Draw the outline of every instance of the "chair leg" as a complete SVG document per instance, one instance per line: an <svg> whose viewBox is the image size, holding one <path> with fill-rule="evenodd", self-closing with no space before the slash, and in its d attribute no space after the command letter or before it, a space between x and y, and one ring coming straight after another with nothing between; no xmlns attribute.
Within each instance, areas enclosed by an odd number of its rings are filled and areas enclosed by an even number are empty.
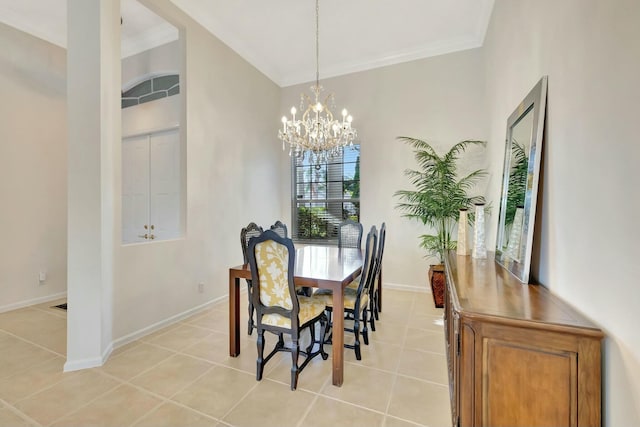
<svg viewBox="0 0 640 427"><path fill-rule="evenodd" d="M317 342L315 336L315 329L316 325L315 323L309 326L310 336L310 343L308 347L306 349L307 357L312 354L314 345Z"/></svg>
<svg viewBox="0 0 640 427"><path fill-rule="evenodd" d="M299 344L298 339L294 337L292 344L293 344L291 352L292 361L291 374L291 390L295 390L297 387L298 378L299 370L298 366Z"/></svg>
<svg viewBox="0 0 640 427"><path fill-rule="evenodd" d="M248 294L248 335L252 335L252 332L255 326L254 323L253 319L254 307L252 302L251 291L251 287L247 282Z"/></svg>
<svg viewBox="0 0 640 427"><path fill-rule="evenodd" d="M264 367L264 344L265 346L264 337L264 330L259 330L257 340L257 353L258 351L257 366L256 378L259 382L262 379Z"/></svg>
<svg viewBox="0 0 640 427"><path fill-rule="evenodd" d="M368 314L368 310L365 308L363 311L363 329L362 333L365 345L369 345L368 330L368 318L367 320Z"/></svg>
<svg viewBox="0 0 640 427"><path fill-rule="evenodd" d="M284 348L284 342L283 333L279 333L278 336L278 343L276 344L277 348Z"/></svg>
<svg viewBox="0 0 640 427"><path fill-rule="evenodd" d="M375 298L371 298L369 305L370 317L371 330L375 332L376 331L375 324L376 319L377 321L375 314L376 313L375 306L375 301L374 303Z"/></svg>
<svg viewBox="0 0 640 427"><path fill-rule="evenodd" d="M355 339L354 344L354 348L357 360L361 360L361 353L359 335L359 326L360 328L358 316L353 316L355 317L354 324L354 333Z"/></svg>
<svg viewBox="0 0 640 427"><path fill-rule="evenodd" d="M325 330L325 332L323 335L323 340L324 344L332 344L332 311L330 310L325 310L325 311L327 318L327 322Z"/></svg>
<svg viewBox="0 0 640 427"><path fill-rule="evenodd" d="M325 318L321 318L320 321L321 328L320 332L319 349L321 356L323 360L327 360L328 356L328 355L329 354L324 351L324 339L326 331L328 324L328 320Z"/></svg>
<svg viewBox="0 0 640 427"><path fill-rule="evenodd" d="M380 312L378 305L378 291L376 290L374 294L373 302L374 310L373 312L375 316L375 320L379 320L379 310ZM374 329L372 325L372 330L376 331L375 330L375 327Z"/></svg>

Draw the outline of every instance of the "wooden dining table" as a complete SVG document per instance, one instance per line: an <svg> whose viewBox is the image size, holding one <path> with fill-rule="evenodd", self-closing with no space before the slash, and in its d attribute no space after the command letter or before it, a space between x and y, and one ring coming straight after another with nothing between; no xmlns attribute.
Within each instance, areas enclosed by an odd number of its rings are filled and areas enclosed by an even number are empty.
<svg viewBox="0 0 640 427"><path fill-rule="evenodd" d="M340 248L332 246L304 245L296 248L294 279L296 286L313 287L333 290L333 313L344 313L344 288L356 278L361 273L363 261L362 250L355 248ZM240 356L240 279L251 279L251 272L247 264L229 268L229 347L230 356L235 357ZM335 386L343 385L344 369L344 316L334 314L333 319L332 354L332 381Z"/></svg>

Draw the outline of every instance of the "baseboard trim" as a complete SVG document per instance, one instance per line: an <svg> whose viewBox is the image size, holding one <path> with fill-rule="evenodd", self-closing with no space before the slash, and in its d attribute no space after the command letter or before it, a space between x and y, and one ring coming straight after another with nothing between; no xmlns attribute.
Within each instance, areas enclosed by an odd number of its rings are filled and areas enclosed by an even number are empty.
<svg viewBox="0 0 640 427"><path fill-rule="evenodd" d="M6 305L0 306L0 313L14 310L30 306L40 304L58 299L63 298L67 296L67 292L63 291L58 293L36 298L22 301Z"/></svg>
<svg viewBox="0 0 640 427"><path fill-rule="evenodd" d="M384 293L384 289L390 289L402 291L407 291L425 293L431 293L431 291L426 287L411 285L400 284L392 283L387 283L383 282L382 287Z"/></svg>
<svg viewBox="0 0 640 427"><path fill-rule="evenodd" d="M95 358L90 358L78 360L74 360L65 362L63 369L64 372L68 372L97 367L101 366L105 363L101 357L97 357Z"/></svg>
<svg viewBox="0 0 640 427"><path fill-rule="evenodd" d="M221 301L228 299L228 295L223 295L223 296L213 299L205 303L182 312L134 332L119 338L112 342L112 350L114 350L163 328L184 319L208 308L213 305L218 303Z"/></svg>

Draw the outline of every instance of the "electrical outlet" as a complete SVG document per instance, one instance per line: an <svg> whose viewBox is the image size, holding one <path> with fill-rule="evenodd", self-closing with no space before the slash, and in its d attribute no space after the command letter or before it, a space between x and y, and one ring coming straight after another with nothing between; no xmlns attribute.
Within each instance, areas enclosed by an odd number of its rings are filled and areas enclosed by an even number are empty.
<svg viewBox="0 0 640 427"><path fill-rule="evenodd" d="M198 285L198 291L199 293L203 293L204 291L204 284L205 286L204 282L199 282Z"/></svg>

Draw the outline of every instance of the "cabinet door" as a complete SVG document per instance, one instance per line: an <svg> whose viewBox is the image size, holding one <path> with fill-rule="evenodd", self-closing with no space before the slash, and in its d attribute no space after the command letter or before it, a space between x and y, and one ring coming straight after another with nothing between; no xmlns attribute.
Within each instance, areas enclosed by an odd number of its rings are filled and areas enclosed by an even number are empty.
<svg viewBox="0 0 640 427"><path fill-rule="evenodd" d="M124 244L175 238L181 236L181 199L180 142L178 128L144 135L123 138L122 149L122 240Z"/></svg>
<svg viewBox="0 0 640 427"><path fill-rule="evenodd" d="M151 135L149 161L150 166L149 177L150 196L149 194L150 214L149 221L154 227L154 234L156 239L164 240L179 237L180 233L180 154L179 133L177 129Z"/></svg>
<svg viewBox="0 0 640 427"><path fill-rule="evenodd" d="M139 237L146 233L144 226L148 224L149 214L149 154L148 135L123 139L122 147L122 243L133 243L145 241L144 237Z"/></svg>
<svg viewBox="0 0 640 427"><path fill-rule="evenodd" d="M521 330L522 338L490 336L483 339L482 398L482 426L577 426L578 361L577 353L569 350L563 346L555 346L557 341L547 341L539 334Z"/></svg>

